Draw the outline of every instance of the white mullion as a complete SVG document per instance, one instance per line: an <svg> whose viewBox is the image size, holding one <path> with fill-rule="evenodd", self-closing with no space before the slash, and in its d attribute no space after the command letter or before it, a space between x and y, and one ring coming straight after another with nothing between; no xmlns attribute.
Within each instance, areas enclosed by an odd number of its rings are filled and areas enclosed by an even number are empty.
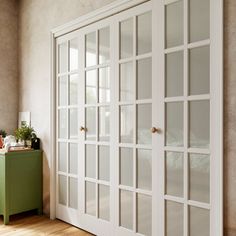
<svg viewBox="0 0 236 236"><path fill-rule="evenodd" d="M171 102L183 102L185 98L184 96L180 96L178 97L168 97L164 98L164 100L166 103Z"/></svg>
<svg viewBox="0 0 236 236"><path fill-rule="evenodd" d="M152 52L147 53L138 55L135 56L135 59L138 60L144 59L152 57ZM137 34L136 33L136 35L137 35Z"/></svg>
<svg viewBox="0 0 236 236"><path fill-rule="evenodd" d="M132 62L134 58L135 57L130 57L128 58L124 58L119 60L119 64L124 64L125 63Z"/></svg>
<svg viewBox="0 0 236 236"><path fill-rule="evenodd" d="M175 202L180 203L184 205L185 203L185 199L183 198L178 197L169 195L164 195L164 199L166 200Z"/></svg>
<svg viewBox="0 0 236 236"><path fill-rule="evenodd" d="M184 46L182 44L181 46L177 46L165 49L164 51L166 55L167 54L176 52L183 51L184 50Z"/></svg>
<svg viewBox="0 0 236 236"><path fill-rule="evenodd" d="M210 39L206 39L206 40L199 41L191 43L188 44L188 49L196 48L199 47L206 46L210 45Z"/></svg>
<svg viewBox="0 0 236 236"><path fill-rule="evenodd" d="M136 100L136 104L152 104L152 99L144 99L142 100Z"/></svg>
<svg viewBox="0 0 236 236"><path fill-rule="evenodd" d="M211 205L207 203L199 202L191 200L188 200L188 205L191 205L192 206L201 208L210 210L211 209Z"/></svg>

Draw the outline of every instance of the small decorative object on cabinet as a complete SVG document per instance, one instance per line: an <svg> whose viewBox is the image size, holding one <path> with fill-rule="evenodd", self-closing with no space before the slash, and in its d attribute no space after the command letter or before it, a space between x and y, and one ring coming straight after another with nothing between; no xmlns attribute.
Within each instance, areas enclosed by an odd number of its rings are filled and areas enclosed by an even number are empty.
<svg viewBox="0 0 236 236"><path fill-rule="evenodd" d="M42 151L38 150L33 150L31 151L12 152L6 153L0 153L0 215L3 215L4 219L4 224L9 224L9 216L19 213L31 210L36 209L38 210L38 214L42 214Z"/></svg>

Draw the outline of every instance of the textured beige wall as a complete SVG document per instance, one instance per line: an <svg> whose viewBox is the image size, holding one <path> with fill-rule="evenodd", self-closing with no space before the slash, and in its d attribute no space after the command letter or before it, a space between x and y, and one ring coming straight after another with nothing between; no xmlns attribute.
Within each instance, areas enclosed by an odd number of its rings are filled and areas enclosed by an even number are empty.
<svg viewBox="0 0 236 236"><path fill-rule="evenodd" d="M17 0L0 0L0 64L0 122L0 129L5 129L9 133L13 133L17 126L18 100L18 52L18 25L17 27L18 9Z"/></svg>

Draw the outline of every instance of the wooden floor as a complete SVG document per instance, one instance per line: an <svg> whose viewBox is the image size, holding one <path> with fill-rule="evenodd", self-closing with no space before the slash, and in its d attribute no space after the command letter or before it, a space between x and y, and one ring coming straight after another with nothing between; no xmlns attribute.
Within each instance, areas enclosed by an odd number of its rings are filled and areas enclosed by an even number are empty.
<svg viewBox="0 0 236 236"><path fill-rule="evenodd" d="M1 215L0 218L0 235L3 236L44 236L48 235L59 236L91 236L93 235L89 233L72 226L63 222L59 220L50 220L48 217L35 215L31 213L23 213L25 214L20 214L13 216L10 217L10 221L9 225L3 225L3 219Z"/></svg>

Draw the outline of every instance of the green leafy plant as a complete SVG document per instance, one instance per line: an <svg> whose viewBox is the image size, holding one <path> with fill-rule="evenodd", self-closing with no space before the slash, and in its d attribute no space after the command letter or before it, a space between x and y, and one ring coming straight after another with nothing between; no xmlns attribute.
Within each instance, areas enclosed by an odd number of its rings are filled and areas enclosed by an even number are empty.
<svg viewBox="0 0 236 236"><path fill-rule="evenodd" d="M4 138L5 138L7 134L6 131L1 129L0 131L0 135Z"/></svg>
<svg viewBox="0 0 236 236"><path fill-rule="evenodd" d="M22 126L23 127L17 129L15 132L15 136L18 141L20 140L23 141L34 139L37 137L33 128L29 126L26 125Z"/></svg>

